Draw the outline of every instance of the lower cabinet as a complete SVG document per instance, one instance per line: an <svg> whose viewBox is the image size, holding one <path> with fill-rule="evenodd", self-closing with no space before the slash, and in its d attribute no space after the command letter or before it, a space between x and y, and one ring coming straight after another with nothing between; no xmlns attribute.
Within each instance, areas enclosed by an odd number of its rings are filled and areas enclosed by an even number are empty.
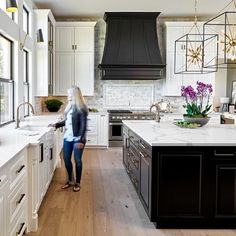
<svg viewBox="0 0 236 236"><path fill-rule="evenodd" d="M129 130L124 125L123 130L123 163L130 178L138 194L146 212L148 215L151 221L153 221L155 216L153 211L154 207L153 208L152 204L156 205L154 201L152 201L154 194L152 186L152 160L151 162L152 154L152 148L142 140L133 132Z"/></svg>
<svg viewBox="0 0 236 236"><path fill-rule="evenodd" d="M54 160L55 158L54 151L55 147L54 142L54 134L52 130L50 130L43 136L39 139L39 144L35 145L31 145L28 149L28 179L31 181L28 181L28 196L29 194L28 201L28 230L33 232L37 231L38 225L38 211L52 179L56 164Z"/></svg>
<svg viewBox="0 0 236 236"><path fill-rule="evenodd" d="M205 146L201 147L195 146L150 146L147 143L131 130L124 126L123 133L123 162L127 172L151 221L155 222L156 228L236 228L236 147L223 147Z"/></svg>
<svg viewBox="0 0 236 236"><path fill-rule="evenodd" d="M1 236L7 236L7 222L8 216L7 218L8 213L7 202L7 195L9 190L8 189L8 182L6 174L0 171L0 230L1 228L0 232Z"/></svg>
<svg viewBox="0 0 236 236"><path fill-rule="evenodd" d="M27 223L27 200L28 196L27 189L27 149L25 148L16 155L7 163L0 169L0 236L22 235L26 231ZM19 222L21 222L23 226L20 231Z"/></svg>
<svg viewBox="0 0 236 236"><path fill-rule="evenodd" d="M87 141L86 146L89 147L94 147L92 146L99 147L108 147L108 114L106 113L89 113L88 117L87 128Z"/></svg>

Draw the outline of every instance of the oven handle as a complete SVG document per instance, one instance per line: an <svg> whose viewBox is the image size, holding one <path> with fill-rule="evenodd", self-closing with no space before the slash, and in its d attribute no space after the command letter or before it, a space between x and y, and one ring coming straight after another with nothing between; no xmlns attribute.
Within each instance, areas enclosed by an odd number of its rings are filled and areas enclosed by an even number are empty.
<svg viewBox="0 0 236 236"><path fill-rule="evenodd" d="M123 123L109 123L109 125L123 125Z"/></svg>

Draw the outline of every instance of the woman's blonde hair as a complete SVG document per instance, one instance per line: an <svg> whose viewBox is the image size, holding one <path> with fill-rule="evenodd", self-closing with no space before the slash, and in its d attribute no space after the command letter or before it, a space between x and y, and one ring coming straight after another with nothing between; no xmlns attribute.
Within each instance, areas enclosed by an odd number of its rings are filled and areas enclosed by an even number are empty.
<svg viewBox="0 0 236 236"><path fill-rule="evenodd" d="M69 90L68 88L68 93L70 93L74 99L75 104L71 104L71 102L68 102L67 107L66 105L65 112L64 111L65 115L71 108L73 105L73 108L77 109L78 111L82 109L88 110L87 107L85 100L79 87L75 86L72 86Z"/></svg>

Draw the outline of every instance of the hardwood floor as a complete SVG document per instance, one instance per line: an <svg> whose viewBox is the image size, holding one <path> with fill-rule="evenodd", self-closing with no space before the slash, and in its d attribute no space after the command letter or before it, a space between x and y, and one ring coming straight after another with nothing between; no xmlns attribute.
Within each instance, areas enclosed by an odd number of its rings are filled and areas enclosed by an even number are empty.
<svg viewBox="0 0 236 236"><path fill-rule="evenodd" d="M236 230L191 230L173 229L169 230L161 229L156 229L152 223L150 223L148 218L130 181L126 173L122 164L122 152L121 148L111 148L109 149L86 149L83 158L83 172L80 192L74 193L71 188L65 190L61 190L61 186L65 181L65 172L64 168L57 169L51 184L39 211L39 227L37 233L28 233L27 236L236 236Z"/></svg>

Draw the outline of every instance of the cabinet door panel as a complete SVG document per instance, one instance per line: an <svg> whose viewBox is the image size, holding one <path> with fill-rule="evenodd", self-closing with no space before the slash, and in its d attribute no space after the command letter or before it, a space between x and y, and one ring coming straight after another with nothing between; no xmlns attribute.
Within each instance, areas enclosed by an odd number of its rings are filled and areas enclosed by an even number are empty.
<svg viewBox="0 0 236 236"><path fill-rule="evenodd" d="M74 47L72 49L72 46L74 46L74 31L74 27L57 27L56 30L56 51L72 52L74 51Z"/></svg>
<svg viewBox="0 0 236 236"><path fill-rule="evenodd" d="M75 84L80 87L81 90L83 95L88 96L92 96L94 93L94 69L93 53L75 53Z"/></svg>
<svg viewBox="0 0 236 236"><path fill-rule="evenodd" d="M94 50L94 29L91 27L75 27L75 41L76 49L75 47L76 52L90 52Z"/></svg>
<svg viewBox="0 0 236 236"><path fill-rule="evenodd" d="M56 95L67 95L67 91L74 83L74 54L72 53L57 53L56 56Z"/></svg>
<svg viewBox="0 0 236 236"><path fill-rule="evenodd" d="M158 215L162 216L191 215L195 216L197 215L201 215L201 191L202 185L202 154L170 154L160 153L159 162L159 190Z"/></svg>
<svg viewBox="0 0 236 236"><path fill-rule="evenodd" d="M150 173L150 164L151 160L149 156L146 156L141 153L140 154L140 193L145 203L147 208L149 208L149 197L150 187L150 177L149 179Z"/></svg>
<svg viewBox="0 0 236 236"><path fill-rule="evenodd" d="M236 217L236 166L223 166L217 165L216 168L216 215L222 215L220 216L227 215L228 215Z"/></svg>

